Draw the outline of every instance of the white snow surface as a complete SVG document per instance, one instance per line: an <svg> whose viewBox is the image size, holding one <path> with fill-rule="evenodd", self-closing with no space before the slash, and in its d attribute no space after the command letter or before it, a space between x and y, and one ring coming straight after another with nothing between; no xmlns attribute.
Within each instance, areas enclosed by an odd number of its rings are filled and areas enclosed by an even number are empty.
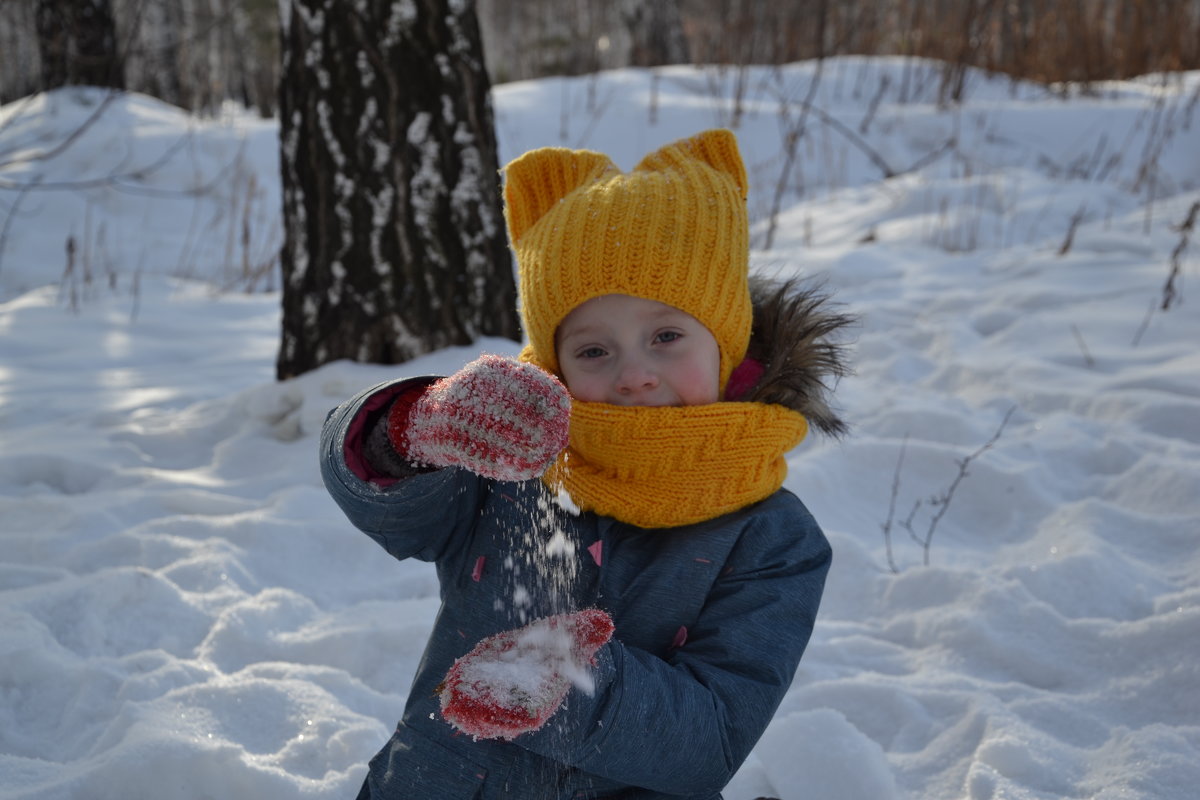
<svg viewBox="0 0 1200 800"><path fill-rule="evenodd" d="M1088 94L970 75L962 106L936 105L937 65L903 60L851 58L751 71L737 129L752 181L755 247L766 243L790 125L815 74L821 82L780 201L772 248L753 253L757 269L821 280L860 321L853 346L856 371L835 393L854 431L842 442L813 435L790 455L787 485L808 504L832 541L836 557L811 646L773 723L725 793L729 800L768 795L788 800L1197 798L1200 785L1200 322L1194 307L1200 224L1180 254L1179 299L1165 312L1158 307L1188 211L1200 198L1200 73L1107 84ZM351 798L399 715L439 601L431 566L394 560L348 524L319 483L315 440L327 410L365 385L402 374L448 373L484 352L516 354L518 345L490 339L394 368L338 362L283 384L272 380L280 329L278 279L258 276L280 242L277 124L231 109L218 118L195 118L146 97L70 89L0 107L0 799L135 798ZM629 169L649 148L734 119L733 72L679 67L500 85L493 93L503 162L536 145L592 146ZM936 519L928 557L902 524L922 538Z"/></svg>

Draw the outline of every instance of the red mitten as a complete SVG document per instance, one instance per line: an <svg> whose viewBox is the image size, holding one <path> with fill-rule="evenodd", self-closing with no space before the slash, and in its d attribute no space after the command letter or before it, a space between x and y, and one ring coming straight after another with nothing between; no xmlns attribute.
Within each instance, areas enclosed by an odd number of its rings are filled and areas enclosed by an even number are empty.
<svg viewBox="0 0 1200 800"><path fill-rule="evenodd" d="M458 729L477 738L513 739L520 734L535 730L547 721L559 707L572 683L590 693L594 684L587 667L594 664L593 656L612 636L614 626L608 614L597 608L539 619L522 628L497 634L485 639L451 667L439 692L443 717Z"/></svg>
<svg viewBox="0 0 1200 800"><path fill-rule="evenodd" d="M543 473L567 444L570 407L570 395L558 379L534 365L494 355L483 355L452 375L429 386L411 406L398 402L389 419L389 437L397 451L412 461L438 467L459 466L485 477L506 481L527 480Z"/></svg>

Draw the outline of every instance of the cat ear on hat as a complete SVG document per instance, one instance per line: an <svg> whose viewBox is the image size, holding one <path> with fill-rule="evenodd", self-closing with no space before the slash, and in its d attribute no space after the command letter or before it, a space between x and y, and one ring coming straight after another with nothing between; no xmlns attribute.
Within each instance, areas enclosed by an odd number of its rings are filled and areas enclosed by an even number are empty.
<svg viewBox="0 0 1200 800"><path fill-rule="evenodd" d="M731 178L738 188L744 200L748 194L748 177L737 144L736 136L727 129L712 129L672 143L644 157L634 169L651 171L683 166L691 162L700 161Z"/></svg>
<svg viewBox="0 0 1200 800"><path fill-rule="evenodd" d="M505 213L511 242L515 243L540 219L564 197L580 187L617 170L609 157L592 151L547 147L531 151L509 163L503 170L505 178Z"/></svg>

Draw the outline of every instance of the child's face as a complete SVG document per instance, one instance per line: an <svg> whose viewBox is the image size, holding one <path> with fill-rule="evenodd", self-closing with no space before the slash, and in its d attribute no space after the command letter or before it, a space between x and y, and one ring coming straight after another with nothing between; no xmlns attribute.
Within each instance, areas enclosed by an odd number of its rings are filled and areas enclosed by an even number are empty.
<svg viewBox="0 0 1200 800"><path fill-rule="evenodd" d="M579 400L629 406L675 406L707 404L719 400L719 348L713 335L696 318L670 305L626 295L612 294L594 298L573 309L563 320L556 333L556 353L564 381L573 396Z"/></svg>

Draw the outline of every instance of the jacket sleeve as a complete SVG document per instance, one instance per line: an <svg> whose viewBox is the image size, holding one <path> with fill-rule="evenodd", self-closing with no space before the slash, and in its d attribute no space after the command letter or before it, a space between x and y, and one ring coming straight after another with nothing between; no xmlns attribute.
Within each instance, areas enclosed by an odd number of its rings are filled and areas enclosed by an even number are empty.
<svg viewBox="0 0 1200 800"><path fill-rule="evenodd" d="M800 517L752 520L712 591L697 623L689 629L686 643L668 660L619 642L620 633L598 653L594 694L573 691L565 708L541 731L515 741L525 747L610 780L672 794L716 794L732 778L762 734L790 686L802 654L810 637L832 556L828 541L799 501Z"/></svg>
<svg viewBox="0 0 1200 800"><path fill-rule="evenodd" d="M485 492L482 479L464 470L449 468L416 474L399 480L375 473L362 456L361 438L372 425L371 418L383 412L395 397L431 378L423 377L390 382L367 389L331 411L325 421L320 440L320 469L326 488L353 525L363 531L398 559L415 558L436 562L452 547L457 538L468 532Z"/></svg>

